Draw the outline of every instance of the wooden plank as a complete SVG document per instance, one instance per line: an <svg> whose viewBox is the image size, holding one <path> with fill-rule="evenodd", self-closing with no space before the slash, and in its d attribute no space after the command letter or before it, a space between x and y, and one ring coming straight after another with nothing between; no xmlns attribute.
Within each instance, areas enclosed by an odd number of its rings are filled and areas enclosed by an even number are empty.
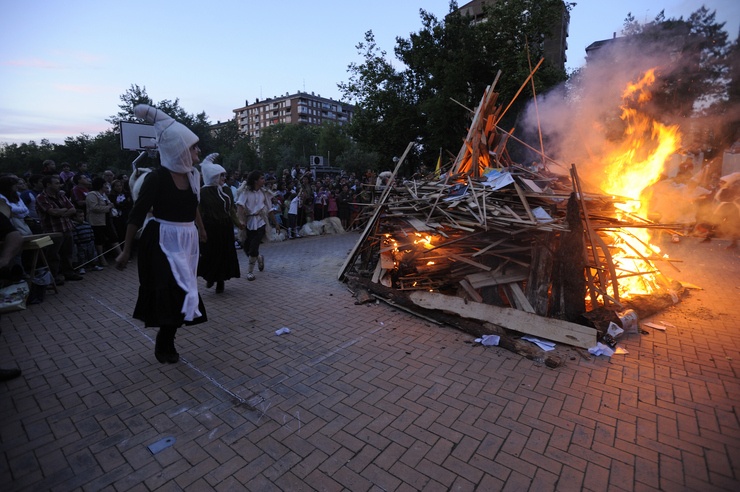
<svg viewBox="0 0 740 492"><path fill-rule="evenodd" d="M527 280L528 276L526 271L522 270L522 271L503 274L497 274L493 272L469 274L465 277L475 289L490 286L505 284L513 282L521 282Z"/></svg>
<svg viewBox="0 0 740 492"><path fill-rule="evenodd" d="M460 255L454 254L449 254L449 257L462 262L472 265L485 271L489 271L492 269L491 267L478 262L473 261Z"/></svg>
<svg viewBox="0 0 740 492"><path fill-rule="evenodd" d="M456 314L463 317L492 323L499 326L519 332L570 345L583 348L590 348L596 345L597 331L592 328L552 318L548 318L510 308L506 308L465 300L458 297L429 292L416 291L409 294L409 298L414 304L427 309L434 309Z"/></svg>
<svg viewBox="0 0 740 492"><path fill-rule="evenodd" d="M419 219L414 217L407 216L403 218L415 229L419 232L424 232L433 231L434 229Z"/></svg>
<svg viewBox="0 0 740 492"><path fill-rule="evenodd" d="M517 193L527 213L529 218L532 222L536 223L537 221L535 217L532 212L527 200L520 186L514 180L514 186Z"/></svg>
<svg viewBox="0 0 740 492"><path fill-rule="evenodd" d="M515 283L509 283L504 286L507 292L510 296L510 301L514 304L516 308L522 311L529 313L534 313L535 311L526 297L519 284Z"/></svg>
<svg viewBox="0 0 740 492"><path fill-rule="evenodd" d="M470 284L466 279L462 279L459 283L463 288L467 294L471 297L471 299L477 302L483 302L483 298Z"/></svg>
<svg viewBox="0 0 740 492"><path fill-rule="evenodd" d="M382 269L387 270L391 270L395 267L395 263L392 255L390 251L385 251L380 254L380 264Z"/></svg>

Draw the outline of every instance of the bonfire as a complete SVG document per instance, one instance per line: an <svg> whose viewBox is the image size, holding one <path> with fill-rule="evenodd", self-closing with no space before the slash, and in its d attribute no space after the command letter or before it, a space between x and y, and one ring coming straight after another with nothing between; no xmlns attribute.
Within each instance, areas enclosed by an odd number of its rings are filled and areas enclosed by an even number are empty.
<svg viewBox="0 0 740 492"><path fill-rule="evenodd" d="M575 163L567 176L552 174L544 167L519 165L510 159L505 147L518 139L497 126L503 111L496 105L497 95L489 86L476 110L462 148L443 175L415 181L394 180L413 144L409 145L393 173L392 183L366 212L366 228L339 273L339 278L370 292L374 296L437 319L442 312L475 321L463 328L479 336L495 325L588 349L604 336L611 322L620 323L637 312L643 317L679 300L682 287L663 274L656 264L672 265L672 261L650 242L652 233L672 228L650 221L649 189L666 174L664 163L682 146L678 127L666 126L652 119L640 108L648 102L655 76L652 70L626 88L622 97L621 118L625 128L624 137L596 159L605 171L600 182L583 185Z"/></svg>

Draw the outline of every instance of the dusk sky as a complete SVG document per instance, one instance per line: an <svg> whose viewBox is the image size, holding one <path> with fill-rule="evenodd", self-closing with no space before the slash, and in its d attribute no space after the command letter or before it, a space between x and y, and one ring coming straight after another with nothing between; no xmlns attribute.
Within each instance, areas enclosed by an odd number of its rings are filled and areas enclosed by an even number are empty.
<svg viewBox="0 0 740 492"><path fill-rule="evenodd" d="M355 48L369 29L374 32L378 46L392 56L396 36L406 37L422 28L418 9L423 9L442 19L449 11L449 0L377 0L368 3L334 0L296 1L217 0L213 2L195 2L190 0L106 1L3 0L0 21L0 144L47 140L57 144L84 133L93 136L111 127L105 120L119 111L120 96L133 84L143 87L154 101L179 99L181 107L190 113L205 112L213 123L233 118L232 110L254 100L304 91L335 99L342 97L336 85L348 80L347 65L362 61ZM740 21L740 0L624 0L617 2L602 0L579 0L571 13L567 69L583 65L586 45L619 34L628 11L642 22L652 20L663 8L667 17L687 17L703 4L715 11L733 41L737 38Z"/></svg>

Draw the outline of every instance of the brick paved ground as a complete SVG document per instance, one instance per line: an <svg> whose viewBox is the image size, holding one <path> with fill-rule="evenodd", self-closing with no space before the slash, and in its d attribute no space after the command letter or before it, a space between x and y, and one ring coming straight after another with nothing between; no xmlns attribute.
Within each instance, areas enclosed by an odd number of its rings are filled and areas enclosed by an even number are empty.
<svg viewBox="0 0 740 492"><path fill-rule="evenodd" d="M264 245L267 267L255 282L229 281L225 295L202 290L210 322L181 331L176 341L183 360L177 365L158 365L153 356L153 332L130 318L136 287L136 268L87 274L84 281L65 285L40 305L1 318L0 366L20 365L23 377L0 385L0 479L5 490L33 491L102 490L316 490L341 491L476 490L740 490L740 425L738 421L740 350L740 255L722 249L723 242L700 244L692 239L665 246L683 272L666 269L665 274L705 287L655 318L676 325L667 331L631 336L624 341L629 355L587 360L576 357L554 370L503 350L473 345L469 336L379 304L357 305L336 274L359 235L351 233ZM147 447L167 437L175 443L155 454ZM291 334L275 336L280 327L289 327Z"/></svg>

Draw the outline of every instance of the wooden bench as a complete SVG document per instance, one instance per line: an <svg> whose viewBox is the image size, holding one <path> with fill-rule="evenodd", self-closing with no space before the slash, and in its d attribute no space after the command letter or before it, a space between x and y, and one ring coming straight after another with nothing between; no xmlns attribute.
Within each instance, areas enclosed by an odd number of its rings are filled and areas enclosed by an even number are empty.
<svg viewBox="0 0 740 492"><path fill-rule="evenodd" d="M40 234L24 236L23 251L33 251L30 273L32 279L35 274L39 258L41 258L41 265L51 270L45 254L43 250L45 247L53 245L53 238L62 236L62 233L50 233L46 234ZM57 285L52 274L52 277L51 289L56 293L58 293Z"/></svg>

